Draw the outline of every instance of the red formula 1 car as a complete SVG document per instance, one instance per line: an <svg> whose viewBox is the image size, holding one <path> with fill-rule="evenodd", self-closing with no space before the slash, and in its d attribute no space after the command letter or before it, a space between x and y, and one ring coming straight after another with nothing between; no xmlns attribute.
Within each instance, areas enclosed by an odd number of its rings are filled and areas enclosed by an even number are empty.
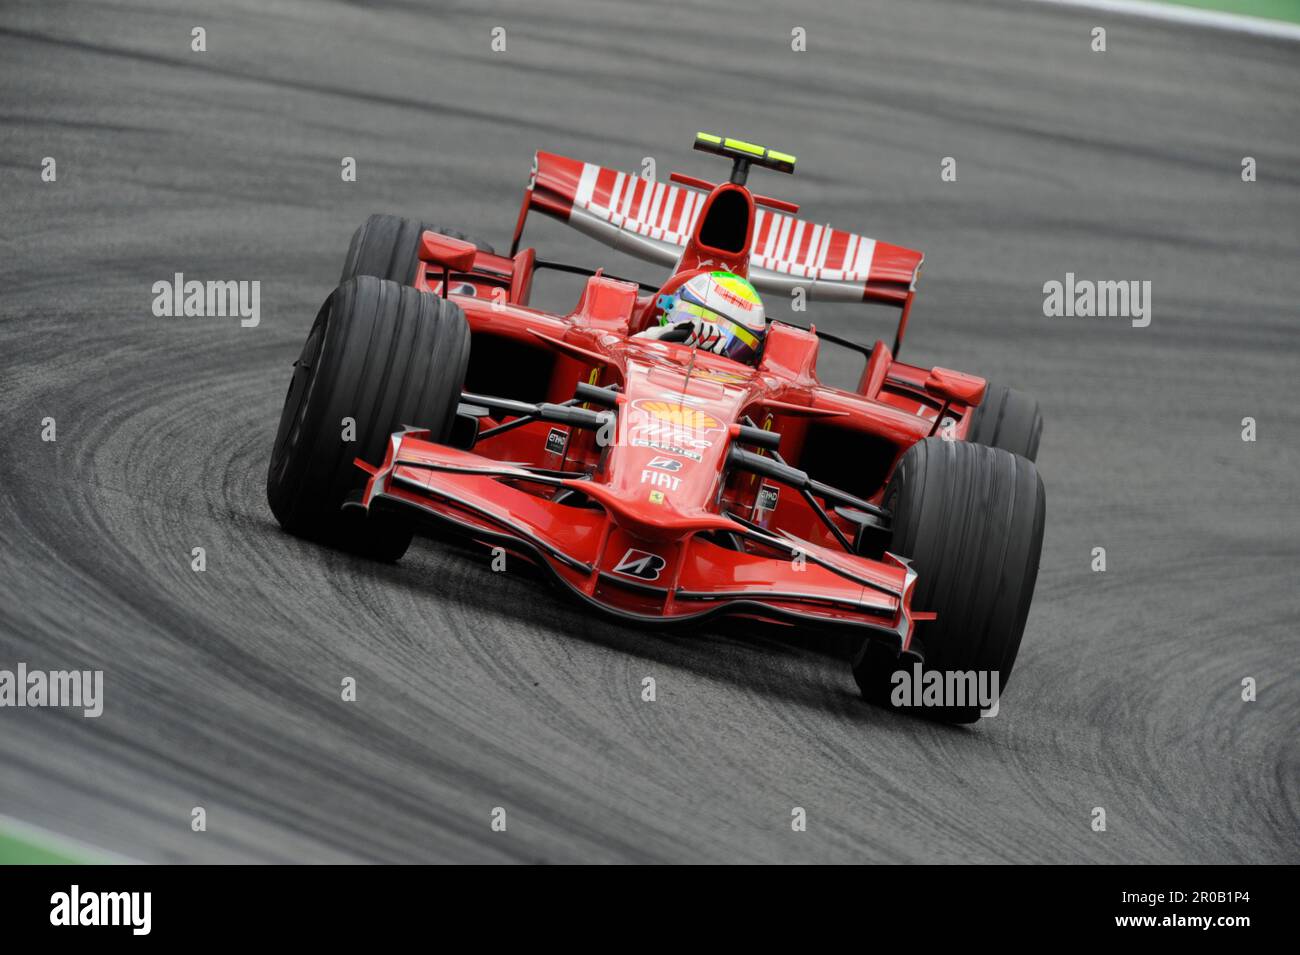
<svg viewBox="0 0 1300 955"><path fill-rule="evenodd" d="M386 560L400 558L418 527L453 531L538 564L577 598L628 621L677 624L727 614L803 628L855 628L863 637L852 669L865 698L889 704L894 673L993 673L1004 687L1018 649L1037 575L1046 504L1034 459L1042 426L1037 404L1023 393L945 368L921 368L898 361L923 255L798 218L795 204L754 194L745 185L753 167L793 172L795 157L741 141L700 133L695 147L732 160L730 181L717 184L674 173L666 184L548 153L537 153L508 256L466 235L394 216L374 215L354 234L340 284L323 304L293 370L268 471L268 501L284 529ZM704 273L744 277L758 290L822 300L883 303L901 310L892 348L879 340L870 348L783 322L770 321L755 359L743 363L691 344L658 325L664 303ZM660 284L636 283L591 270L541 261L519 241L531 210L540 210L616 248L664 265L671 271ZM585 288L570 314L552 314L528 306L533 276L547 267L587 276ZM866 368L854 392L820 384L814 366L823 341L858 349ZM977 708L946 709L948 719L973 719Z"/></svg>

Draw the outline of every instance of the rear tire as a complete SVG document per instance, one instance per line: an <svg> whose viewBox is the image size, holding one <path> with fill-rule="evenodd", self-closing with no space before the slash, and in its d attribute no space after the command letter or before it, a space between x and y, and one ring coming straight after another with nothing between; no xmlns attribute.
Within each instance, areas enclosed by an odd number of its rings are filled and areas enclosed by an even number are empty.
<svg viewBox="0 0 1300 955"><path fill-rule="evenodd" d="M920 623L912 644L924 657L923 672L986 671L997 674L999 692L1006 687L1020 644L1037 577L1045 519L1045 490L1034 463L1007 451L964 442L930 438L918 442L901 457L885 497L893 522L890 552L910 559L918 576L911 605L917 610L937 612L937 620ZM892 708L893 672L902 669L912 678L912 661L889 652L868 638L853 662L854 675L865 698ZM979 706L921 709L920 714L952 722L970 722L979 718Z"/></svg>
<svg viewBox="0 0 1300 955"><path fill-rule="evenodd" d="M1043 427L1043 417L1037 401L1027 393L991 382L987 384L984 401L973 410L966 440L974 443L1003 449L1022 456L1032 461L1036 460Z"/></svg>
<svg viewBox="0 0 1300 955"><path fill-rule="evenodd" d="M390 435L407 424L430 429L435 440L445 442L451 434L468 361L470 337L467 322L459 307L434 295L362 275L339 286L321 308L297 362L285 400L268 471L267 498L279 523L291 533L385 560L396 560L404 553L413 535L408 524L342 506L349 493L365 485L366 474L353 463L356 457L377 465L384 460ZM353 441L344 440L345 418L355 422Z"/></svg>
<svg viewBox="0 0 1300 955"><path fill-rule="evenodd" d="M406 285L414 284L419 266L418 256L422 232L431 231L470 242L482 251L494 254L494 249L488 243L458 231L392 215L373 214L354 232L341 274L340 283L361 275L368 275Z"/></svg>

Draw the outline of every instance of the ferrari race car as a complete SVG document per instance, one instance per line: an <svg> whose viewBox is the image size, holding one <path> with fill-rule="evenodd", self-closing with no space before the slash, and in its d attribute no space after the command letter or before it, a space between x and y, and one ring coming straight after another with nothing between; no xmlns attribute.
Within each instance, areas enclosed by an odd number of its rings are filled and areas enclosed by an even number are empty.
<svg viewBox="0 0 1300 955"><path fill-rule="evenodd" d="M796 204L751 193L746 181L753 168L793 173L795 157L733 138L700 133L695 148L731 160L730 179L719 184L676 173L665 183L538 151L507 255L465 234L392 215L373 215L354 233L339 284L320 309L293 370L268 471L268 498L276 519L291 533L384 560L398 560L418 530L446 532L534 563L579 600L629 622L679 625L728 614L796 628L847 628L862 636L851 669L866 699L898 707L895 673L992 673L1004 688L1017 653L1036 581L1045 515L1044 490L1034 463L1043 421L1032 397L955 370L910 366L899 359L923 254L797 218ZM747 331L719 318L720 340L746 342L744 357L705 346L689 325L664 325L667 304L685 302L700 276L726 276L717 293L747 308L745 288L785 296L800 288L807 301L875 302L900 310L893 344L862 345L782 321L766 321ZM667 279L650 285L539 258L521 242L528 215L536 209L604 243L667 268ZM586 277L573 311L555 315L529 306L534 275L549 268ZM820 383L814 370L822 343L859 350L866 366L853 392ZM961 705L942 718L973 720L979 709Z"/></svg>

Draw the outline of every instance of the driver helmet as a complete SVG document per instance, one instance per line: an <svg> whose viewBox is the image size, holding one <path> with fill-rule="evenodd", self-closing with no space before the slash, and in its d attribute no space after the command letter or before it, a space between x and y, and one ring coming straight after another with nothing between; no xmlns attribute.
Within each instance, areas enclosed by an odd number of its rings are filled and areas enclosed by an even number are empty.
<svg viewBox="0 0 1300 955"><path fill-rule="evenodd" d="M716 326L725 341L714 349L717 353L746 364L755 364L760 356L766 332L765 309L755 287L746 279L728 271L715 271L696 275L678 288L675 294L662 297L660 304L664 308L659 317L660 325L707 322Z"/></svg>

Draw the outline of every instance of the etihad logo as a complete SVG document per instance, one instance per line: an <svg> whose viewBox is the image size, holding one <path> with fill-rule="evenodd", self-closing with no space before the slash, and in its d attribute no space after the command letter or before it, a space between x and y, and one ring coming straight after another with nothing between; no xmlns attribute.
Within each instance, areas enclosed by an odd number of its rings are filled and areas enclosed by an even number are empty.
<svg viewBox="0 0 1300 955"><path fill-rule="evenodd" d="M721 430L722 426L718 419L701 410L673 401L652 400L635 402L635 406L655 418L683 428L701 432Z"/></svg>

